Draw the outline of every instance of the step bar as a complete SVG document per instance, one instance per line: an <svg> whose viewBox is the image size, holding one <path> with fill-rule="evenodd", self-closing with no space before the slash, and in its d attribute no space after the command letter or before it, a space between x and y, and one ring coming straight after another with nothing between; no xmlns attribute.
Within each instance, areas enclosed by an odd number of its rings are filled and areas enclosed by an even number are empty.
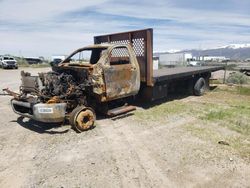
<svg viewBox="0 0 250 188"><path fill-rule="evenodd" d="M136 107L134 106L124 106L120 107L108 110L107 115L110 116L114 116L122 114L136 110Z"/></svg>

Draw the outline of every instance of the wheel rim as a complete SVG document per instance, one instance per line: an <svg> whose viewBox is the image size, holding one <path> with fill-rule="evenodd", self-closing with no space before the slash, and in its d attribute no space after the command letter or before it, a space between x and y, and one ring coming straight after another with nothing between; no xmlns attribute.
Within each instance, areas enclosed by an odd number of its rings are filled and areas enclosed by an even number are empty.
<svg viewBox="0 0 250 188"><path fill-rule="evenodd" d="M86 130L92 127L94 123L95 119L95 115L94 114L91 110L87 109L80 111L76 117L75 121L76 123L77 128L81 130Z"/></svg>

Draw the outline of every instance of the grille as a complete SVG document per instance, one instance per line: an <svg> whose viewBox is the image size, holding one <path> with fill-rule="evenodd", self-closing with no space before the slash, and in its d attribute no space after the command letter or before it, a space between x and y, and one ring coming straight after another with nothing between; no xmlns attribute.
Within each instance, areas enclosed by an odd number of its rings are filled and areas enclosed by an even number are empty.
<svg viewBox="0 0 250 188"><path fill-rule="evenodd" d="M7 61L6 63L10 65L13 65L17 62L13 61Z"/></svg>

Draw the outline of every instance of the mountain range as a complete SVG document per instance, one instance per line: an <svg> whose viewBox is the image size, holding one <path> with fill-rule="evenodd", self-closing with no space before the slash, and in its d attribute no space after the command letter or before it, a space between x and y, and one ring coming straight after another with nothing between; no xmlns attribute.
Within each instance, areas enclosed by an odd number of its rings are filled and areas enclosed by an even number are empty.
<svg viewBox="0 0 250 188"><path fill-rule="evenodd" d="M201 56L226 56L224 57L229 58L232 60L244 60L250 58L250 44L229 44L231 45L222 46L208 49L204 49L178 50L169 50L165 52L158 52L154 53L154 56L159 56L159 54L164 53L180 53L184 52L188 53L192 53L192 55L196 57Z"/></svg>

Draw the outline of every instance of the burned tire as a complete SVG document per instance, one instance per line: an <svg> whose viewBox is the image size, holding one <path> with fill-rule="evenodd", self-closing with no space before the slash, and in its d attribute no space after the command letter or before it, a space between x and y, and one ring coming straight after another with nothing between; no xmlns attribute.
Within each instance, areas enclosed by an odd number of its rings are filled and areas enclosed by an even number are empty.
<svg viewBox="0 0 250 188"><path fill-rule="evenodd" d="M69 121L72 127L78 132L82 132L90 129L93 128L94 124L96 118L94 110L91 108L83 106L78 106L80 107L76 107L71 113Z"/></svg>
<svg viewBox="0 0 250 188"><path fill-rule="evenodd" d="M201 77L202 78L199 78L196 82L194 86L194 95L199 96L203 95L205 93L206 87L206 83L205 79Z"/></svg>

